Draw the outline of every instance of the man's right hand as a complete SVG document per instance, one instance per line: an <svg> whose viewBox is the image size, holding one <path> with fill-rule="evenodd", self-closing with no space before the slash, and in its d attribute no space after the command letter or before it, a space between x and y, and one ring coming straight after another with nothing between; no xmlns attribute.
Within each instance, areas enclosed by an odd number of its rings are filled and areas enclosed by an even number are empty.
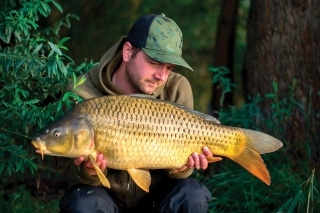
<svg viewBox="0 0 320 213"><path fill-rule="evenodd" d="M90 160L86 161L84 161L84 157L79 157L75 159L74 158L74 163L76 166L80 166L81 163L83 163L83 167L86 172L90 175L97 175L97 174ZM98 153L97 156L96 160L96 164L98 165L102 172L104 172L107 167L107 161L105 157L104 157L102 153Z"/></svg>

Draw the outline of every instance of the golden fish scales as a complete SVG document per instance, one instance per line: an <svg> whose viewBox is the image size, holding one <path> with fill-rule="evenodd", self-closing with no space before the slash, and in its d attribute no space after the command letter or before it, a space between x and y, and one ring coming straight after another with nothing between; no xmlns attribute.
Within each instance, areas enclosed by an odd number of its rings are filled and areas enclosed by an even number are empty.
<svg viewBox="0 0 320 213"><path fill-rule="evenodd" d="M101 98L92 100L92 104L88 102L89 109L83 108L79 108L79 113L85 113L88 115L87 119L94 123L93 127L95 132L96 149L107 157L109 167L118 169L137 168L145 168L154 169L165 168L170 169L175 168L179 168L187 163L188 157L194 152L202 153L202 146L208 146L210 150L214 150L214 155L233 156L237 156L244 145L244 138L242 133L237 129L230 127L222 127L218 125L212 125L212 122L207 121L194 114L189 113L183 109L178 109L172 105L168 105L163 102L151 102L147 99L132 99L122 95L123 100L118 98L113 100L109 98L106 102Z"/></svg>

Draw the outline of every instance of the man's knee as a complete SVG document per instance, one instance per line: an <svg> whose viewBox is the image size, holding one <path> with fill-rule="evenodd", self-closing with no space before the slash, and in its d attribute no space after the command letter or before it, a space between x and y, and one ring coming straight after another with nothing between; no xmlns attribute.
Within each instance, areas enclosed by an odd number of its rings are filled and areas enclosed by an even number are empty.
<svg viewBox="0 0 320 213"><path fill-rule="evenodd" d="M184 179L178 179L176 185L177 183L177 187L179 187L185 192L186 196L187 199L191 199L193 201L199 200L202 201L209 202L211 198L211 194L206 187L206 186L197 180L192 178L188 178Z"/></svg>
<svg viewBox="0 0 320 213"><path fill-rule="evenodd" d="M99 212L103 213L106 212L110 212L114 213L118 212L118 209L112 198L109 195L104 189L100 187L88 186L78 186L70 189L64 197L60 201L60 207L61 213L74 212L80 213L85 212Z"/></svg>
<svg viewBox="0 0 320 213"><path fill-rule="evenodd" d="M171 183L175 185L172 190L160 204L159 208L159 212L184 212L191 213L195 212L200 213L206 213L208 209L208 203L211 198L211 194L205 186L200 182L195 179L189 178L185 179L177 179Z"/></svg>

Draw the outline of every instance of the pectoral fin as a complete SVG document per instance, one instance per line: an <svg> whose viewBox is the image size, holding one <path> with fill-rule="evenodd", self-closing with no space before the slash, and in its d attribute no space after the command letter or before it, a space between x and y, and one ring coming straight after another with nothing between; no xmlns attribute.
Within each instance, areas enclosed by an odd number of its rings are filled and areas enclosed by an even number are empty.
<svg viewBox="0 0 320 213"><path fill-rule="evenodd" d="M138 169L127 169L127 171L130 175L134 182L142 189L147 192L149 192L149 187L151 182L151 178L150 174L148 170Z"/></svg>
<svg viewBox="0 0 320 213"><path fill-rule="evenodd" d="M218 157L212 157L206 156L208 163L212 163L215 162L220 161L224 158Z"/></svg>
<svg viewBox="0 0 320 213"><path fill-rule="evenodd" d="M103 185L104 186L110 188L110 186L111 188L110 183L103 172L101 170L97 164L96 163L94 156L91 154L89 154L89 158L94 168L97 173L98 176L100 180Z"/></svg>

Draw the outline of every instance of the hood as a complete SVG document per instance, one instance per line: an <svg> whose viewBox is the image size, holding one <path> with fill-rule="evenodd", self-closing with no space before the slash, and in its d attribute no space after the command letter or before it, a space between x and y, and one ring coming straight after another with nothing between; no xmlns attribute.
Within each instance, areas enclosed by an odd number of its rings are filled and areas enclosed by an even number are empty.
<svg viewBox="0 0 320 213"><path fill-rule="evenodd" d="M93 69L90 73L90 76L92 80L96 87L97 87L105 93L109 95L115 95L124 94L112 81L112 76L114 72L120 64L122 60L122 47L123 45L126 41L126 37L122 37L119 41L110 48L102 57L100 61L97 69ZM153 95L154 97L158 97L162 93L166 83L165 83L155 91Z"/></svg>

